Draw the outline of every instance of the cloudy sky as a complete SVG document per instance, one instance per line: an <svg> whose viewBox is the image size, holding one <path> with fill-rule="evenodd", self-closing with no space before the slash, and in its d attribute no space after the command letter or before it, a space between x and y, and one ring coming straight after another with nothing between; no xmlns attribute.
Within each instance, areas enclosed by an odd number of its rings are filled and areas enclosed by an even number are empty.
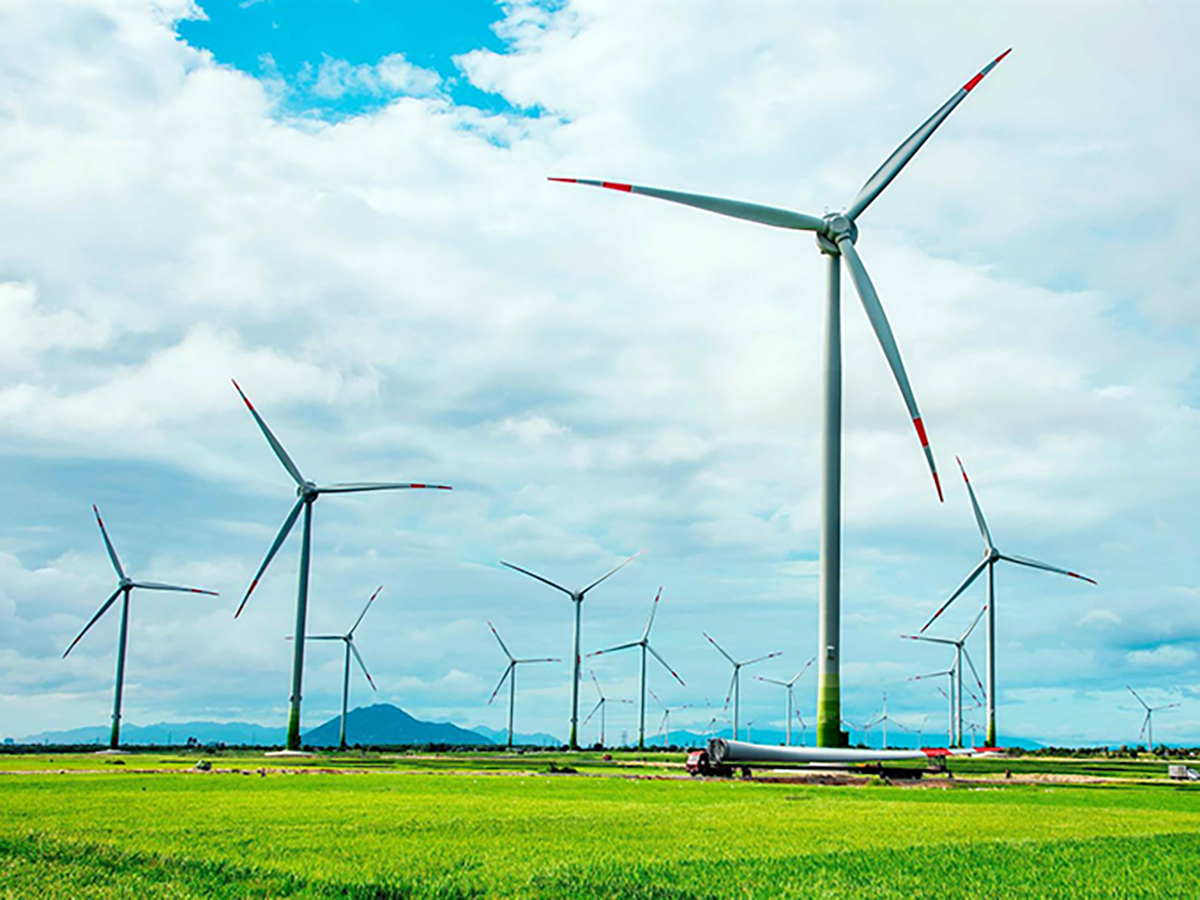
<svg viewBox="0 0 1200 900"><path fill-rule="evenodd" d="M760 673L788 677L816 652L816 575L823 263L810 235L768 229L662 203L545 182L547 174L595 177L731 196L819 214L845 205L889 151L990 58L1015 48L862 219L859 246L890 316L948 489L939 505L898 392L856 300L845 295L844 714L858 722L878 711L883 690L900 721L944 721L942 697L910 676L945 667L946 654L897 638L919 626L977 561L982 548L953 456L967 463L998 547L1092 574L1100 586L1009 567L998 572L1000 733L1056 742L1134 741L1141 722L1127 682L1153 701L1185 703L1154 723L1163 740L1200 742L1197 407L1200 84L1194 48L1200 12L1189 3L854 3L597 0L425 3L414 0L3 0L0 4L0 483L0 735L107 722L118 616L105 617L65 662L62 651L115 585L89 505L98 503L125 565L135 576L215 588L219 599L134 595L125 721L209 719L284 723L298 542L287 543L239 620L232 613L294 498L293 487L229 384L236 377L309 478L443 481L456 491L327 498L317 503L310 629L344 630L377 584L386 586L359 637L384 699L423 717L502 726L506 710L485 702L505 662L485 623L491 618L518 655L570 656L571 606L564 596L498 566L502 559L581 585L643 546L647 552L586 600L584 649L636 638L657 588L665 586L655 639L688 688L651 676L664 701L697 705L672 723L702 727L723 699L729 671L701 630L741 657L782 650ZM570 678L566 664L523 672L518 728L566 734ZM318 644L308 656L305 724L321 721L339 705L340 653ZM742 717L782 727L782 698L748 679ZM634 695L637 660L614 655L594 668L613 696ZM983 602L979 587L944 616L946 633L962 629ZM610 734L634 727L629 706L611 715ZM816 682L806 674L799 696L811 715Z"/></svg>

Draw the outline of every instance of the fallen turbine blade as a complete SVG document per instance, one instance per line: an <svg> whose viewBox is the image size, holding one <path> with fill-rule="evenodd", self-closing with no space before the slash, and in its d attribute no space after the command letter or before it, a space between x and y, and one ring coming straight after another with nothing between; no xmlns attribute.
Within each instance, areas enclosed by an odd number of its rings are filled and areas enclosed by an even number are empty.
<svg viewBox="0 0 1200 900"><path fill-rule="evenodd" d="M103 539L110 559L119 578L124 579L126 576L113 545L109 537L96 504L93 504L94 513L102 534Z"/></svg>
<svg viewBox="0 0 1200 900"><path fill-rule="evenodd" d="M125 589L123 586L117 589L102 605L92 618L71 643L65 651L62 658L65 658L78 643L87 632L104 614L113 604Z"/></svg>
<svg viewBox="0 0 1200 900"><path fill-rule="evenodd" d="M863 306L897 383L919 439L937 490L939 501L944 500L936 465L921 415L889 323L876 291L850 237L845 235L838 244L851 275Z"/></svg>
<svg viewBox="0 0 1200 900"><path fill-rule="evenodd" d="M686 687L685 683L679 675L651 645L647 642L646 648L667 670L681 685Z"/></svg>
<svg viewBox="0 0 1200 900"><path fill-rule="evenodd" d="M802 213L741 201L643 186L589 179L550 177L548 181L599 187L656 198L735 218L786 229L822 232L826 227L823 219Z"/></svg>
<svg viewBox="0 0 1200 900"><path fill-rule="evenodd" d="M948 599L920 629L920 633L923 633L979 576L990 562L990 558L985 558L978 564Z"/></svg>
<svg viewBox="0 0 1200 900"><path fill-rule="evenodd" d="M382 590L382 584L373 592L361 613L348 633L348 636L352 636L363 619L378 595Z"/></svg>
<svg viewBox="0 0 1200 900"><path fill-rule="evenodd" d="M630 563L641 554L645 550L639 550L607 573L581 590L579 595L583 595L609 578Z"/></svg>
<svg viewBox="0 0 1200 900"><path fill-rule="evenodd" d="M1094 585L1098 583L1095 580L1087 576L1068 570L1060 568L1028 558L1006 554L1002 554L1000 558L1021 565L1037 569L1065 575L1077 579L1085 581Z"/></svg>
<svg viewBox="0 0 1200 900"><path fill-rule="evenodd" d="M208 590L183 586L179 586L155 582L133 582L131 586L138 588L153 590L164 591L184 592L212 596L220 596L217 592Z"/></svg>
<svg viewBox="0 0 1200 900"><path fill-rule="evenodd" d="M353 641L346 641L355 659L358 663L368 681L373 689L377 692L377 687L368 671L364 661Z"/></svg>
<svg viewBox="0 0 1200 900"><path fill-rule="evenodd" d="M441 490L448 491L454 489L450 486L437 484L417 483L382 482L356 482L354 483L339 483L318 487L318 493L324 494L400 490Z"/></svg>
<svg viewBox="0 0 1200 900"><path fill-rule="evenodd" d="M569 596L573 597L574 595L572 591L533 572L502 560L501 565L517 571L544 583L556 589L565 593Z"/></svg>
<svg viewBox="0 0 1200 900"><path fill-rule="evenodd" d="M955 108L992 69L1011 52L1010 48L990 63L972 79L966 83L893 152L867 181L847 211L846 216L852 220L856 219L890 183Z"/></svg>
<svg viewBox="0 0 1200 900"><path fill-rule="evenodd" d="M304 480L298 468L269 428L235 380L233 382L235 388L256 421L265 437L281 463L298 485L304 485Z"/></svg>
<svg viewBox="0 0 1200 900"><path fill-rule="evenodd" d="M267 568L288 536L300 514L305 499L299 498L296 502L283 524L258 571L250 584L244 597L235 614L235 618L239 617L247 602Z"/></svg>

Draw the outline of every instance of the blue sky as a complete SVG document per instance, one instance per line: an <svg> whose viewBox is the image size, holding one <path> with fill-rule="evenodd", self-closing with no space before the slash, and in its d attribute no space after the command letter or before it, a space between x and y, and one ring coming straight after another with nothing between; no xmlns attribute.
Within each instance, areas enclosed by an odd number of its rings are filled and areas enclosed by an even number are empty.
<svg viewBox="0 0 1200 900"><path fill-rule="evenodd" d="M1156 702L1184 702L1154 724L1164 740L1200 742L1197 420L1197 278L1190 258L1200 227L1200 179L1190 152L1200 138L1200 91L1185 79L1198 14L1179 4L1100 3L1088 18L1039 4L908 4L837 8L818 23L797 3L565 3L210 3L181 1L84 0L69 7L14 1L1 42L0 149L9 175L0 191L0 477L8 513L0 523L0 735L106 722L117 622L104 619L65 663L60 653L113 586L89 505L97 501L131 572L219 589L216 601L138 598L132 626L126 718L134 723L195 719L284 721L297 544L288 542L239 621L231 616L292 500L293 490L228 382L236 376L305 472L318 481L388 478L453 483L453 494L323 499L317 507L311 627L341 630L377 584L386 586L360 644L386 699L424 717L501 726L505 711L485 704L504 662L485 624L491 618L517 653L569 657L571 611L565 599L498 566L504 558L568 583L585 583L637 548L647 552L586 602L585 650L635 637L657 588L665 586L656 638L689 687L652 682L669 703L721 704L729 674L702 630L740 656L783 650L777 676L789 676L815 652L822 262L809 239L621 195L546 183L547 174L599 177L745 198L818 214L847 202L890 150L989 58L1015 47L863 218L859 248L889 313L942 470L947 503L938 505L894 384L857 302L845 297L844 700L848 719L868 719L887 690L890 714L910 723L943 715L935 690L906 680L942 660L897 636L920 626L982 551L953 457L965 458L999 547L1092 574L1099 587L1012 569L999 574L1000 731L1057 743L1132 740L1141 724L1126 682ZM570 686L564 667L523 674L520 729L564 733ZM340 657L313 652L306 675L306 722L337 710ZM596 661L614 697L636 690L633 659ZM755 682L743 692L745 717L770 722L779 698ZM945 618L957 632L983 599L975 590ZM811 712L813 682L796 695Z"/></svg>

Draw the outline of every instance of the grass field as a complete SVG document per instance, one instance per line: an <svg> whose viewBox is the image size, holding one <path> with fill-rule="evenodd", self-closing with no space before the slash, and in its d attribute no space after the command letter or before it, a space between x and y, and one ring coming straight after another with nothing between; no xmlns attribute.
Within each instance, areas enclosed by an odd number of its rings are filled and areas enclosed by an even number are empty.
<svg viewBox="0 0 1200 900"><path fill-rule="evenodd" d="M188 772L196 756L137 754L114 759L86 756L0 756L0 897L72 898L511 897L765 898L788 897L1197 897L1200 889L1200 790L1160 779L1166 764L1137 761L1105 762L1106 774L1122 779L1101 785L975 781L969 775L1044 768L1049 761L971 761L950 786L892 787L879 784L841 787L679 779L678 756L670 769L620 756L610 764L593 755L510 757L501 754L377 757L350 755L302 760L254 757L214 758L215 769L266 770L268 775ZM549 763L569 760L581 776L545 775ZM1063 761L1048 765L1056 773L1080 771L1099 763ZM668 777L618 777L655 772Z"/></svg>

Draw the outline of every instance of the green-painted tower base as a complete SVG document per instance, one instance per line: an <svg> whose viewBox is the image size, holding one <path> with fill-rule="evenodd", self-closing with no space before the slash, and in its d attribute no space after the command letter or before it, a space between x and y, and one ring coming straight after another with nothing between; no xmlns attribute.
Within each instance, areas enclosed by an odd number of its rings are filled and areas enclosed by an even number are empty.
<svg viewBox="0 0 1200 900"><path fill-rule="evenodd" d="M300 723L300 715L298 709L292 708L289 714L289 718L286 741L286 749L295 751L301 749Z"/></svg>
<svg viewBox="0 0 1200 900"><path fill-rule="evenodd" d="M818 747L834 748L843 746L844 739L841 727L840 702L840 681L838 676L833 674L821 674L818 686L818 700L816 738Z"/></svg>

